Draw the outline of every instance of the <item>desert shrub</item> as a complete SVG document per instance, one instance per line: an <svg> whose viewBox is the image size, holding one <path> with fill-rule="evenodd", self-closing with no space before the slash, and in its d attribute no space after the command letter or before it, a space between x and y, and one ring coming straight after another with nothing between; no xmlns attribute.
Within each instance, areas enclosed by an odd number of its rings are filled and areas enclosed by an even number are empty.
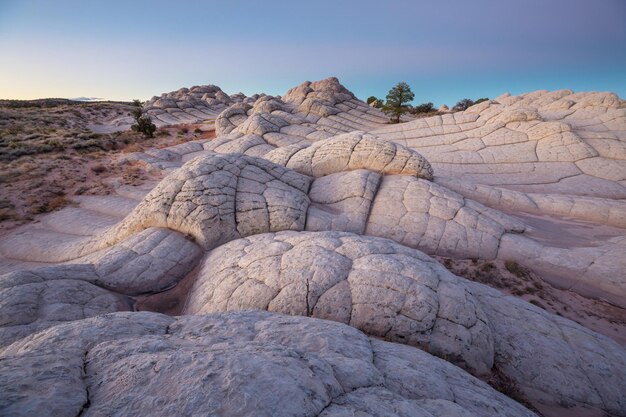
<svg viewBox="0 0 626 417"><path fill-rule="evenodd" d="M518 264L515 260L507 259L504 264L507 271L520 278L525 276L525 271L523 267Z"/></svg>
<svg viewBox="0 0 626 417"><path fill-rule="evenodd" d="M151 118L147 115L143 113L142 104L139 100L134 100L133 103L134 109L133 107L132 114L136 123L131 126L131 129L134 131L143 133L147 137L151 138L154 137L154 133L156 130L156 125L153 124Z"/></svg>
<svg viewBox="0 0 626 417"><path fill-rule="evenodd" d="M367 100L367 104L371 105L376 108L380 108L383 106L384 100L378 98L374 96L370 96Z"/></svg>
<svg viewBox="0 0 626 417"><path fill-rule="evenodd" d="M16 219L19 217L15 210L15 206L7 199L0 198L0 221Z"/></svg>
<svg viewBox="0 0 626 417"><path fill-rule="evenodd" d="M64 148L64 145L57 139L51 139L44 142L48 145L52 146L53 148L62 149Z"/></svg>
<svg viewBox="0 0 626 417"><path fill-rule="evenodd" d="M429 103L424 103L417 106L415 106L409 111L413 114L428 113L435 111L433 102L427 102Z"/></svg>
<svg viewBox="0 0 626 417"><path fill-rule="evenodd" d="M145 173L144 169L140 166L133 164L125 167L122 175L122 182L127 185L141 185L145 177Z"/></svg>
<svg viewBox="0 0 626 417"><path fill-rule="evenodd" d="M485 262L480 268L481 270L485 272L489 272L496 268L494 264L490 262Z"/></svg>
<svg viewBox="0 0 626 417"><path fill-rule="evenodd" d="M50 200L45 202L36 208L36 212L41 213L46 213L54 211L66 206L69 202L63 194L58 196L54 197Z"/></svg>
<svg viewBox="0 0 626 417"><path fill-rule="evenodd" d="M474 101L470 99L466 98L464 98L455 104L455 106L451 109L454 111L463 111L465 110L474 104Z"/></svg>
<svg viewBox="0 0 626 417"><path fill-rule="evenodd" d="M76 150L86 150L96 148L102 148L101 145L98 140L92 139L91 139L83 141L77 142L71 145L72 148Z"/></svg>
<svg viewBox="0 0 626 417"><path fill-rule="evenodd" d="M124 153L142 152L143 148L137 144L133 143L125 147L122 151Z"/></svg>
<svg viewBox="0 0 626 417"><path fill-rule="evenodd" d="M190 130L186 127L184 127L182 128L178 131L179 136L180 135L184 135L188 133L189 131Z"/></svg>
<svg viewBox="0 0 626 417"><path fill-rule="evenodd" d="M104 165L100 164L99 164L92 167L91 166L91 171L97 174L99 174L107 171L107 169Z"/></svg>
<svg viewBox="0 0 626 417"><path fill-rule="evenodd" d="M194 130L195 135L196 134L202 134L203 132L201 129L197 128Z"/></svg>
<svg viewBox="0 0 626 417"><path fill-rule="evenodd" d="M456 103L456 105L451 109L454 111L463 111L472 106L479 103L489 100L488 98L482 97L484 98L480 98L475 101L468 98L465 98Z"/></svg>

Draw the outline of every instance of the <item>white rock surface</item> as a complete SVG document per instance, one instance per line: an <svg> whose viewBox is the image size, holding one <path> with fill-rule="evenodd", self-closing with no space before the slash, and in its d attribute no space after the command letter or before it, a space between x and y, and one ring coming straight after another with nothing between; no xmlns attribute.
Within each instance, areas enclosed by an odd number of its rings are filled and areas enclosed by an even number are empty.
<svg viewBox="0 0 626 417"><path fill-rule="evenodd" d="M447 416L535 416L532 412L454 366L417 349L370 339L357 330L342 324L302 317L291 317L259 312L247 312L173 318L153 313L118 313L57 326L15 343L0 353L0 414L16 416L48 415L65 416L123 415L128 416L214 415L260 416L321 416L366 415Z"/></svg>
<svg viewBox="0 0 626 417"><path fill-rule="evenodd" d="M518 96L505 95L473 106L463 112L430 117L374 130L374 134L417 150L427 158L446 185L455 182L455 191L478 188L485 201L490 195L490 204L496 208L510 208L511 190L517 201L527 200L518 210L532 210L534 201L540 200L540 210L546 209L555 214L579 216L584 219L597 220L595 209L610 219L606 199L619 200L626 198L626 105L613 93L573 93L568 90L552 91L539 91ZM584 196L585 206L571 211L575 197ZM617 221L623 226L623 212Z"/></svg>
<svg viewBox="0 0 626 417"><path fill-rule="evenodd" d="M229 96L223 92L220 88L214 85L205 85L203 86L194 86L190 88L182 88L176 91L153 97L144 104L144 111L151 117L153 122L158 126L186 123L199 123L209 120L214 120L220 112L224 110L229 106L236 102L240 103L257 100L258 95L249 98L240 93L235 95Z"/></svg>
<svg viewBox="0 0 626 417"><path fill-rule="evenodd" d="M456 277L431 258L422 253L388 240L335 232L313 233L282 232L255 236L231 242L212 251L204 261L186 304L185 313L196 314L225 311L255 309L334 320L351 325L370 335L395 342L416 346L465 368L477 375L489 374L495 366L519 386L531 401L551 405L567 402L619 414L626 410L626 403L622 395L626 390L626 372L613 373L610 369L626 369L626 350L608 338L590 331L571 321L549 314L544 310L480 284Z"/></svg>
<svg viewBox="0 0 626 417"><path fill-rule="evenodd" d="M310 183L310 178L264 160L235 154L225 155L212 154L194 159L168 176L146 196L144 200L119 224L104 235L94 246L111 245L148 227L166 227L192 236L201 247L209 249L238 237L259 233L284 230L303 230L306 218L306 211L310 202L307 193Z"/></svg>

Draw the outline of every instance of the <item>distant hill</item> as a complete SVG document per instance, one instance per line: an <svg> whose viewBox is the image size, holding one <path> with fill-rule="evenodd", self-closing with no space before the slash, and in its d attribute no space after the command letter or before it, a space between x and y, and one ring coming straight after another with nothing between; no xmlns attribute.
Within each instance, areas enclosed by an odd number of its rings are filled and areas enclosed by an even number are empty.
<svg viewBox="0 0 626 417"><path fill-rule="evenodd" d="M103 98L91 97L79 97L75 98L70 98L69 100L73 101L86 102L96 102L105 101L107 100Z"/></svg>
<svg viewBox="0 0 626 417"><path fill-rule="evenodd" d="M93 103L109 103L130 104L130 102L118 101L111 101L93 98L80 97L72 99L62 98L47 98L27 100L0 99L0 106L3 107L17 108L26 107L53 107L65 105L79 105Z"/></svg>

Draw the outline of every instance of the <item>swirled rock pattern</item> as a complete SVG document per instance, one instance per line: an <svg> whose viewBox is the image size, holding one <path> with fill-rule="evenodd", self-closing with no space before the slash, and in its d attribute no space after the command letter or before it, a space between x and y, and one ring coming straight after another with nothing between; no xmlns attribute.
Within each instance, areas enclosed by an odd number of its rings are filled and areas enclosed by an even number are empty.
<svg viewBox="0 0 626 417"><path fill-rule="evenodd" d="M493 206L506 208L510 201L511 192L516 192L516 209L539 211L597 221L600 216L606 221L623 226L623 207L615 208L605 200L619 200L626 197L626 104L613 93L574 93L569 90L550 91L539 91L518 96L504 95L471 107L463 112L431 117L374 130L374 134L417 150L427 158L445 183L460 192L477 188L470 196ZM573 211L573 196L584 196L584 204L577 204Z"/></svg>
<svg viewBox="0 0 626 417"><path fill-rule="evenodd" d="M259 312L173 317L151 313L119 313L57 326L15 343L0 353L0 385L3 389L0 411L3 415L26 416L50 414L61 416L91 415L166 416L177 414L257 416L339 416L355 414L425 416L439 415L458 416L535 416L532 412L454 366L417 349L371 339L355 329L342 324L302 317L290 317Z"/></svg>

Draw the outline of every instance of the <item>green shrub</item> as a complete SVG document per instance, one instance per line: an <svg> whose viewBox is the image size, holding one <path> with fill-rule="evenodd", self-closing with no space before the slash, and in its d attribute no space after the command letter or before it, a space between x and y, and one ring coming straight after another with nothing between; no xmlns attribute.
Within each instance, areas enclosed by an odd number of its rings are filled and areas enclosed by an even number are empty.
<svg viewBox="0 0 626 417"><path fill-rule="evenodd" d="M153 124L151 118L147 115L143 113L142 104L139 100L133 100L133 107L132 114L135 119L136 123L131 126L131 129L134 131L143 133L147 137L151 138L154 137L154 133L156 130L156 125Z"/></svg>
<svg viewBox="0 0 626 417"><path fill-rule="evenodd" d="M506 269L511 273L516 276L521 278L525 276L526 274L525 269L515 261L510 259L506 260L504 264Z"/></svg>
<svg viewBox="0 0 626 417"><path fill-rule="evenodd" d="M435 111L433 102L427 102L429 103L424 103L417 106L415 106L411 109L411 113L413 114L428 113Z"/></svg>
<svg viewBox="0 0 626 417"><path fill-rule="evenodd" d="M451 109L454 111L463 111L465 110L474 104L474 101L470 99L466 98L464 98L455 104L455 106Z"/></svg>

